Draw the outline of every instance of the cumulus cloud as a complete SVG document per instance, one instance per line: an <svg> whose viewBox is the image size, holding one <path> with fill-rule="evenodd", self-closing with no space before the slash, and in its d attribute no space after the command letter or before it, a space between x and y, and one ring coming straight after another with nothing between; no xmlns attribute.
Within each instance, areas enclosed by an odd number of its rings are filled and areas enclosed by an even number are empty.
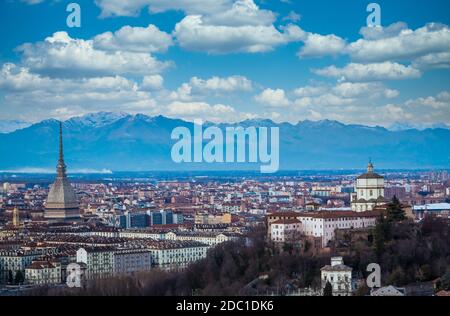
<svg viewBox="0 0 450 316"><path fill-rule="evenodd" d="M164 82L164 78L160 75L151 75L149 76L145 76L142 81L141 88L141 89L148 90L159 90L163 88Z"/></svg>
<svg viewBox="0 0 450 316"><path fill-rule="evenodd" d="M159 94L165 80L159 75L144 76L141 85L125 77L117 76L82 78L53 78L31 72L28 68L9 63L4 65L0 69L0 92L4 93L2 105L3 109L3 114L8 113L6 106L14 110L9 112L16 119L20 117L30 117L30 113L33 113L33 120L40 120L50 117L61 119L67 119L71 117L99 111L113 112L142 113L153 115L161 114L191 120L198 118L216 122L233 122L255 117L251 114L237 111L233 107L219 103L211 104L205 101L192 101L191 89L218 90L229 92L235 90L251 88L251 82L244 77L234 76L226 78L214 77L206 80L195 78L191 81L196 88L192 88L188 83L183 84L179 89L170 93L177 95L173 99L167 98L165 93Z"/></svg>
<svg viewBox="0 0 450 316"><path fill-rule="evenodd" d="M221 78L221 77L214 76L214 77L205 80L200 78L194 77L189 81L190 86L199 91L215 91L222 92L245 91L252 91L252 81L242 76L233 76Z"/></svg>
<svg viewBox="0 0 450 316"><path fill-rule="evenodd" d="M423 56L418 58L413 61L413 65L415 68L424 69L433 69L435 68L446 69L450 68L450 52L442 52L440 53L434 53Z"/></svg>
<svg viewBox="0 0 450 316"><path fill-rule="evenodd" d="M4 93L3 107L7 106L14 110L10 115L24 115L32 113L33 121L50 117L55 117L65 119L75 115L101 111L118 111L137 112L142 111L147 113L156 107L156 103L150 93L140 90L137 84L133 81L120 76L85 78L51 78L32 73L29 69L11 64L4 64L0 71L0 91Z"/></svg>
<svg viewBox="0 0 450 316"><path fill-rule="evenodd" d="M396 61L408 61L431 53L446 52L450 52L450 28L446 25L435 23L428 23L423 27L413 30L409 29L403 24L397 24L387 28L387 35L383 30L378 32L381 34L373 34L368 35L367 30L362 32L367 38L357 40L356 42L349 44L347 50L353 60L367 62Z"/></svg>
<svg viewBox="0 0 450 316"><path fill-rule="evenodd" d="M403 31L408 29L407 23L402 22L397 22L385 27L368 27L368 26L360 28L360 33L364 39L369 40L376 40L390 38L397 36Z"/></svg>
<svg viewBox="0 0 450 316"><path fill-rule="evenodd" d="M20 0L20 2L23 2L27 4L32 5L38 4L43 2L46 0Z"/></svg>
<svg viewBox="0 0 450 316"><path fill-rule="evenodd" d="M308 33L304 41L304 46L300 50L298 54L299 57L320 57L324 56L329 55L335 56L343 53L347 45L346 41L339 37L333 34L329 35L322 35L318 34Z"/></svg>
<svg viewBox="0 0 450 316"><path fill-rule="evenodd" d="M272 107L285 107L290 105L290 102L286 95L285 91L282 89L269 89L271 88L263 90L259 95L255 96L255 100L260 103L267 106Z"/></svg>
<svg viewBox="0 0 450 316"><path fill-rule="evenodd" d="M244 119L253 118L252 114L244 113L240 113L236 111L233 107L227 105L219 104L211 105L205 102L185 102L175 101L168 105L167 110L168 108L167 115L170 116L192 121L198 119L214 122L238 122Z"/></svg>
<svg viewBox="0 0 450 316"><path fill-rule="evenodd" d="M185 12L188 14L203 14L223 11L230 7L232 0L217 0L213 1L209 0L173 0L169 1L165 0L95 0L95 2L102 10L101 17L118 16L136 16L141 12L143 8L148 8L149 12L154 13L162 12L172 10L177 10Z"/></svg>
<svg viewBox="0 0 450 316"><path fill-rule="evenodd" d="M201 51L216 54L220 54L238 52L257 53L271 51L276 47L299 39L299 34L303 33L297 26L291 25L287 26L283 31L278 30L272 25L252 25L230 26L208 24L204 23L204 18L199 15L191 15L186 17L176 25L174 33L180 46L185 49L195 51Z"/></svg>
<svg viewBox="0 0 450 316"><path fill-rule="evenodd" d="M355 77L347 80L365 80L400 79L416 78L420 76L419 70L435 68L449 68L450 60L450 29L446 24L430 23L415 30L409 29L406 23L398 22L386 27L363 27L360 31L362 38L350 43L333 34L329 35L306 33L303 39L304 45L298 52L299 58L344 55L349 55L353 63L341 69L334 66L317 71L326 75L334 77L340 76ZM404 66L401 63L413 66ZM371 73L373 77L369 78Z"/></svg>
<svg viewBox="0 0 450 316"><path fill-rule="evenodd" d="M391 62L385 62L381 63L373 63L365 64L351 63L342 68L339 68L333 65L325 68L312 70L314 73L323 76L337 78L342 81L368 81L391 80L413 79L421 77L421 72L413 67Z"/></svg>
<svg viewBox="0 0 450 316"><path fill-rule="evenodd" d="M294 11L290 11L288 15L282 18L284 19L281 20L286 21L299 22L301 20L302 16Z"/></svg>
<svg viewBox="0 0 450 316"><path fill-rule="evenodd" d="M71 77L77 77L134 74L146 75L159 73L172 64L169 62L163 62L159 61L150 55L145 53L137 53L125 51L106 51L95 49L92 40L73 39L65 32L58 32L47 38L43 42L22 44L17 50L22 54L22 61L25 66L38 73L52 76Z"/></svg>
<svg viewBox="0 0 450 316"><path fill-rule="evenodd" d="M124 51L144 53L166 52L173 43L171 35L161 31L154 25L150 25L147 27L137 27L125 26L113 33L111 32L106 32L98 35L93 38L93 46L95 49L115 51Z"/></svg>
<svg viewBox="0 0 450 316"><path fill-rule="evenodd" d="M260 9L254 2L253 0L238 0L233 3L230 9L223 11L204 16L204 23L209 24L226 26L261 25L271 25L276 20L276 16L272 11Z"/></svg>
<svg viewBox="0 0 450 316"><path fill-rule="evenodd" d="M213 77L207 79L203 79L196 77L192 77L189 81L182 84L176 90L169 93L168 98L173 101L182 101L184 102L191 101L198 98L199 96L203 97L208 94L218 95L222 96L237 92L250 92L253 88L253 84L251 80L243 76L234 75L236 76L224 77L213 76Z"/></svg>
<svg viewBox="0 0 450 316"><path fill-rule="evenodd" d="M348 82L345 82L334 85L323 84L299 87L293 91L293 95L297 98L293 101L292 113L288 113L291 117L295 112L298 117L306 119L318 120L327 118L349 123L361 122L366 119L363 115L365 111L367 115L372 113L379 104L380 100L393 99L399 95L399 91L387 88L381 82L360 82L356 83Z"/></svg>

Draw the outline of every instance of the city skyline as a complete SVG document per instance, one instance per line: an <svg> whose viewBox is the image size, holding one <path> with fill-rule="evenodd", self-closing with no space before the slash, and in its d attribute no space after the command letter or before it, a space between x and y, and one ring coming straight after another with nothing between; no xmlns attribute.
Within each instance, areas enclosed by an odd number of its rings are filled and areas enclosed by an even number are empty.
<svg viewBox="0 0 450 316"><path fill-rule="evenodd" d="M448 1L417 2L405 9L400 1L380 1L382 28L366 28L367 3L324 1L305 3L293 1L277 1L227 0L217 1L215 6L205 6L201 0L170 3L155 0L141 1L139 5L126 1L103 0L81 2L81 28L69 28L66 24L66 1L8 1L1 4L3 42L0 53L0 120L21 120L35 122L49 118L62 119L99 111L142 113L153 116L160 115L191 120L198 118L216 122L240 121L255 118L263 118L294 123L307 119L314 120L328 119L373 126L378 125L389 127L398 123L409 126L424 127L450 123L448 81L450 76L448 39L449 33ZM8 32L6 25L14 25L14 33Z"/></svg>

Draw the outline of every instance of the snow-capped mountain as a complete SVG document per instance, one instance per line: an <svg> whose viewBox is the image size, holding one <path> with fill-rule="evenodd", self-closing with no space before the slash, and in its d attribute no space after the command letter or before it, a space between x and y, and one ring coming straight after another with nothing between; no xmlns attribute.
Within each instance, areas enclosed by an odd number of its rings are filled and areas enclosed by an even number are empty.
<svg viewBox="0 0 450 316"><path fill-rule="evenodd" d="M0 120L0 133L8 133L13 132L19 129L25 128L31 125L31 123L19 120Z"/></svg>
<svg viewBox="0 0 450 316"><path fill-rule="evenodd" d="M377 168L429 168L433 167L446 168L450 167L450 130L441 128L420 130L414 129L394 131L381 127L371 127L360 125L348 125L335 121L304 121L297 124L281 123L277 124L269 120L249 120L237 124L244 126L253 126L280 127L280 170L363 168L371 157ZM132 115L121 113L106 113L102 112L70 119L64 122L64 137L66 158L69 169L128 171L174 170L218 170L241 169L244 165L228 164L175 164L171 158L171 148L176 141L171 139L172 130L177 127L185 127L192 131L194 124L182 120L169 118L162 116L151 117L142 114ZM47 120L7 134L0 134L0 170L16 170L22 168L54 168L57 159L59 122L55 120ZM258 169L259 165L245 165L247 169ZM229 124L218 124L223 130Z"/></svg>

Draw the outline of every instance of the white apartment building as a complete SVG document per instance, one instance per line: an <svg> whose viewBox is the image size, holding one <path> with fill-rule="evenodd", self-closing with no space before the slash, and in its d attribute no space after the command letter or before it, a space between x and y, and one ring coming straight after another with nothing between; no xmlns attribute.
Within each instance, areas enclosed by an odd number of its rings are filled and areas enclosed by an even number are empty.
<svg viewBox="0 0 450 316"><path fill-rule="evenodd" d="M123 230L119 232L119 237L123 238L140 239L164 240L166 238L166 234L162 232L150 232L143 230Z"/></svg>
<svg viewBox="0 0 450 316"><path fill-rule="evenodd" d="M28 250L22 249L6 251L0 251L0 283L1 283L7 280L10 273L10 270L13 275L18 271L24 271L33 261L38 259L43 256L50 254L55 251L54 248L43 248L41 249L36 249Z"/></svg>
<svg viewBox="0 0 450 316"><path fill-rule="evenodd" d="M298 217L301 223L301 233L306 236L318 238L321 238L322 242L322 247L327 247L329 241L333 240L335 236L335 230L339 229L366 228L375 226L379 216L379 212L364 212L342 211L319 211L321 212L304 213L300 213Z"/></svg>
<svg viewBox="0 0 450 316"><path fill-rule="evenodd" d="M93 247L87 248L80 248L77 252L77 262L86 264L86 276L88 279L109 277L114 275L131 273L150 270L152 264L151 253L148 249L134 248Z"/></svg>
<svg viewBox="0 0 450 316"><path fill-rule="evenodd" d="M280 219L271 223L271 232L270 236L272 241L278 243L283 243L288 241L292 241L294 238L298 237L301 233L301 222L297 219Z"/></svg>
<svg viewBox="0 0 450 316"><path fill-rule="evenodd" d="M35 285L49 285L60 284L62 281L62 277L61 264L58 262L35 261L25 269L25 283Z"/></svg>
<svg viewBox="0 0 450 316"><path fill-rule="evenodd" d="M205 258L208 250L208 245L192 241L167 241L149 242L146 248L150 250L152 257L152 264L163 269L173 270L186 267L189 264L198 260Z"/></svg>
<svg viewBox="0 0 450 316"><path fill-rule="evenodd" d="M243 209L242 204L238 203L224 203L221 208L224 213L228 213L235 214L240 213L242 210Z"/></svg>
<svg viewBox="0 0 450 316"><path fill-rule="evenodd" d="M168 232L165 237L166 240L183 241L194 241L209 245L210 246L215 246L219 244L224 242L238 240L239 236L232 234L219 233L209 232L204 233L194 232Z"/></svg>
<svg viewBox="0 0 450 316"><path fill-rule="evenodd" d="M86 264L86 275L85 273L87 279L102 278L106 278L112 276L114 273L114 256L115 248L109 247L84 247L77 250L77 262Z"/></svg>
<svg viewBox="0 0 450 316"><path fill-rule="evenodd" d="M324 266L321 270L321 281L322 291L325 287L327 282L331 283L333 296L352 296L352 269L344 264L342 257L332 257L331 260L331 265Z"/></svg>
<svg viewBox="0 0 450 316"><path fill-rule="evenodd" d="M147 249L119 249L114 252L114 274L125 274L143 271L147 271L151 269L152 261L151 256L151 252Z"/></svg>

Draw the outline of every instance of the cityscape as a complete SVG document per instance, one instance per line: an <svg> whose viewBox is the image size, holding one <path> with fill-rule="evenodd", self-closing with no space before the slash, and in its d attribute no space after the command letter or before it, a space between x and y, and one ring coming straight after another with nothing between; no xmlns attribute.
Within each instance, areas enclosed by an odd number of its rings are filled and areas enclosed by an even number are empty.
<svg viewBox="0 0 450 316"><path fill-rule="evenodd" d="M49 187L44 176L26 181L15 181L17 175L5 174L1 194L1 226L0 277L3 295L25 295L42 291L55 294L70 291L75 295L80 288L95 295L103 295L95 282L116 282L116 293L121 293L120 279L126 276L144 280L153 274L167 277L204 266L215 255L231 256L229 247L256 248L255 242L263 242L262 251L286 260L310 260L311 271L302 271L300 267L283 267L282 275L272 275L261 266L259 271L247 271L249 263L244 264L240 282L246 282L238 292L247 295L322 296L329 286L331 295L339 296L360 295L387 296L424 295L448 295L445 288L449 280L447 256L449 249L450 179L448 170L430 171L391 171L385 176L377 173L373 162L369 161L366 170L360 174L295 174L262 178L255 175L219 175L178 176L169 181L155 176L139 180L115 178L111 175L70 183L64 158L63 127L61 122L59 132L59 152L54 182ZM365 277L368 273L359 267L382 258L382 254L396 247L410 260L432 260L426 262L415 262L407 269L394 265L381 274L378 286L369 287ZM409 245L388 240L395 234L405 244L415 230L420 230L423 238L438 243L423 253L410 254L407 247L417 247L418 239ZM211 284L205 284L205 288L171 289L173 295L202 295ZM162 279L157 289L147 289L154 295L170 281ZM217 295L230 295L229 288L213 289ZM357 266L346 265L346 258ZM135 295L146 293L136 289ZM366 250L368 258L361 257Z"/></svg>
<svg viewBox="0 0 450 316"><path fill-rule="evenodd" d="M12 0L0 4L1 43L0 50L0 297L50 297L109 296L170 297L175 311L279 311L282 305L278 299L286 298L300 302L308 297L450 297L450 49L449 2L420 0L406 13L399 1L353 2L320 0L314 3L289 0L84 1ZM219 305L206 298L226 298ZM14 24L14 33L5 26Z"/></svg>

